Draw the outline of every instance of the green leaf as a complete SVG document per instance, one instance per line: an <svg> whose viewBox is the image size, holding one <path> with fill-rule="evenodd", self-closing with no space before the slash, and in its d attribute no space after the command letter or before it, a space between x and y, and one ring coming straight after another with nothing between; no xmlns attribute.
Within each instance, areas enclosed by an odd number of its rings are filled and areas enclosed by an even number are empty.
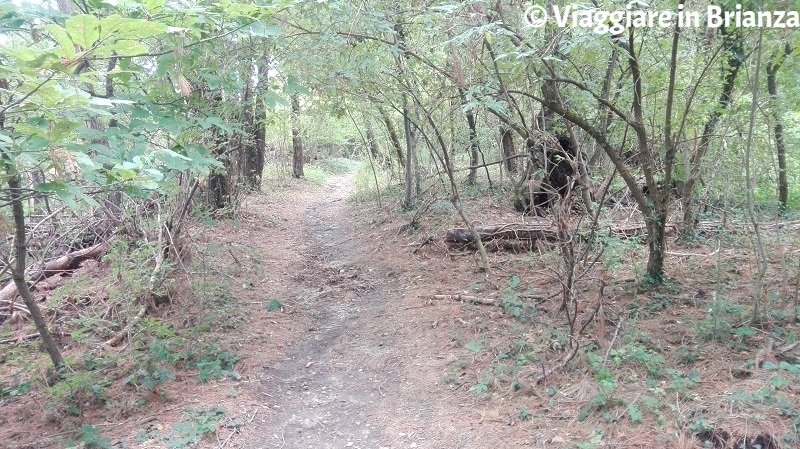
<svg viewBox="0 0 800 449"><path fill-rule="evenodd" d="M629 403L627 409L629 418L632 423L639 424L643 422L643 415L641 411L638 406L634 403Z"/></svg>
<svg viewBox="0 0 800 449"><path fill-rule="evenodd" d="M67 19L65 28L70 37L75 44L81 47L85 50L89 49L100 39L100 19L92 15L87 15L86 14L73 16Z"/></svg>
<svg viewBox="0 0 800 449"><path fill-rule="evenodd" d="M283 33L283 27L276 25L270 25L268 26L258 20L257 22L255 22L247 28L251 35L259 37L265 37L265 38L278 36Z"/></svg>
<svg viewBox="0 0 800 449"><path fill-rule="evenodd" d="M75 44L70 37L66 30L55 24L49 24L47 25L43 25L37 28L47 31L58 44L55 48L51 50L60 56L68 59L72 59L76 56L75 47L74 49Z"/></svg>
<svg viewBox="0 0 800 449"><path fill-rule="evenodd" d="M762 367L764 370L771 371L776 371L778 370L778 366L775 363L767 361L765 362L764 362Z"/></svg>
<svg viewBox="0 0 800 449"><path fill-rule="evenodd" d="M479 383L475 385L473 385L470 389L470 391L474 392L477 394L481 394L489 391L489 385L485 383Z"/></svg>
<svg viewBox="0 0 800 449"><path fill-rule="evenodd" d="M289 107L291 103L284 98L278 94L272 91L267 91L264 95L264 101L266 105L269 109L275 109L278 104L279 104L285 107Z"/></svg>
<svg viewBox="0 0 800 449"><path fill-rule="evenodd" d="M99 205L96 200L88 196L79 188L73 185L63 182L57 181L53 182L43 183L36 186L34 190L45 192L49 191L56 194L56 196L70 208L73 209L78 209L78 201L82 201L90 206L97 207Z"/></svg>
<svg viewBox="0 0 800 449"><path fill-rule="evenodd" d="M157 36L166 32L168 28L166 24L157 21L138 19L124 18L116 14L103 18L99 25L103 38L112 36L118 40L139 40Z"/></svg>
<svg viewBox="0 0 800 449"><path fill-rule="evenodd" d="M772 385L777 389L779 389L783 388L792 384L792 382L783 378L779 376L774 376L771 380Z"/></svg>
<svg viewBox="0 0 800 449"><path fill-rule="evenodd" d="M800 365L792 364L791 364L787 362L783 361L779 364L780 368L788 372L795 374L800 374Z"/></svg>
<svg viewBox="0 0 800 449"><path fill-rule="evenodd" d="M286 87L285 85L284 90L289 96L296 94L309 95L310 91L306 88L300 85L296 77L292 76L289 76L287 82Z"/></svg>
<svg viewBox="0 0 800 449"><path fill-rule="evenodd" d="M478 352L482 350L486 341L486 339L484 338L467 344L466 347L470 350L474 352Z"/></svg>

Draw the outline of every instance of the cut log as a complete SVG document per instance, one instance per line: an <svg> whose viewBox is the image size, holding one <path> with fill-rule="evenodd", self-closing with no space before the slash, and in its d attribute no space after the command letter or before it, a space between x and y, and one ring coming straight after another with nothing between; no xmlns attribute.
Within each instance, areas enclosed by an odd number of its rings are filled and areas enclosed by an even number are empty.
<svg viewBox="0 0 800 449"><path fill-rule="evenodd" d="M557 232L555 228L549 224L504 224L487 227L476 227L475 230L480 237L482 241L486 242L496 240L522 240L526 241L547 240L555 240L557 237ZM457 228L447 232L445 238L445 242L450 245L469 245L474 243L474 237L472 233L469 229Z"/></svg>
<svg viewBox="0 0 800 449"><path fill-rule="evenodd" d="M458 301L476 304L489 305L495 304L495 300L490 298L480 298L475 296L469 295L456 294L452 295L441 295L437 294L432 296L433 298L439 300Z"/></svg>
<svg viewBox="0 0 800 449"><path fill-rule="evenodd" d="M554 242L558 240L558 233L554 224L549 221L523 223L501 224L490 226L478 227L474 228L480 236L482 242L518 242L522 248L530 248L532 243L538 241ZM646 237L646 226L644 222L624 222L598 228L597 233L603 235L609 235L624 239ZM469 229L461 228L455 228L447 231L444 239L445 243L452 247L471 248L475 241L472 233ZM720 222L701 222L698 226L699 231L710 235L716 234L727 228ZM670 223L666 226L668 234L678 233L679 226L675 223ZM498 245L498 248L507 249L513 249L517 247L513 244ZM589 229L580 228L578 233L588 233ZM787 227L792 223L787 223Z"/></svg>
<svg viewBox="0 0 800 449"><path fill-rule="evenodd" d="M49 261L36 264L26 270L26 275L34 284L42 280L55 275L75 270L79 267L82 262L91 259L97 259L106 253L110 248L109 242L103 242L93 246L70 253ZM9 303L17 296L17 288L14 282L10 282L0 290L0 303Z"/></svg>

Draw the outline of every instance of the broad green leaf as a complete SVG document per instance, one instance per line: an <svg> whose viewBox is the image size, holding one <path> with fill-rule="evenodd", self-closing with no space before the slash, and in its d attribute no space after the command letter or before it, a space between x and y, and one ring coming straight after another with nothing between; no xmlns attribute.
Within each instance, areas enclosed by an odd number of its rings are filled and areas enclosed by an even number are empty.
<svg viewBox="0 0 800 449"><path fill-rule="evenodd" d="M77 209L79 200L84 202L92 206L97 206L98 204L95 200L83 193L80 189L73 185L59 181L38 184L35 188L36 191L48 193L53 193L71 209Z"/></svg>
<svg viewBox="0 0 800 449"><path fill-rule="evenodd" d="M260 21L258 21L247 27L251 35L261 37L273 37L281 35L283 32L283 28L278 25L266 25Z"/></svg>
<svg viewBox="0 0 800 449"><path fill-rule="evenodd" d="M299 94L306 95L310 94L310 91L306 88L300 85L298 79L293 76L289 76L287 82L286 86L284 87L284 91L289 95Z"/></svg>
<svg viewBox="0 0 800 449"><path fill-rule="evenodd" d="M147 11L152 13L157 12L164 8L167 0L142 0L142 5Z"/></svg>
<svg viewBox="0 0 800 449"><path fill-rule="evenodd" d="M73 59L76 55L75 48L74 49L75 44L70 37L66 30L55 24L41 25L40 28L48 32L56 41L58 44L57 48L50 50L62 57L69 59Z"/></svg>
<svg viewBox="0 0 800 449"><path fill-rule="evenodd" d="M290 107L290 102L278 94L272 91L267 91L264 95L264 101L266 105L270 110L275 109L278 104L286 107Z"/></svg>
<svg viewBox="0 0 800 449"><path fill-rule="evenodd" d="M484 345L486 341L486 338L471 342L466 345L467 349L468 349L474 352L478 352L482 350Z"/></svg>
<svg viewBox="0 0 800 449"><path fill-rule="evenodd" d="M788 362L783 361L779 364L780 368L788 372L795 374L800 374L800 365L788 363Z"/></svg>
<svg viewBox="0 0 800 449"><path fill-rule="evenodd" d="M58 142L70 135L78 128L81 126L81 123L72 121L66 119L55 122L52 126L50 136L52 142Z"/></svg>
<svg viewBox="0 0 800 449"><path fill-rule="evenodd" d="M775 363L767 361L762 365L762 368L765 370L772 371L776 371L778 370L778 366Z"/></svg>
<svg viewBox="0 0 800 449"><path fill-rule="evenodd" d="M118 40L131 40L136 39L140 40L156 36L165 33L169 27L164 23L153 21L140 19L124 18L116 14L103 18L99 25L101 33L101 38L106 39L104 38L112 36Z"/></svg>
<svg viewBox="0 0 800 449"><path fill-rule="evenodd" d="M66 22L66 30L74 43L85 50L89 49L97 42L100 37L100 32L99 27L100 23L100 19L92 15L87 15L83 14L70 17Z"/></svg>
<svg viewBox="0 0 800 449"><path fill-rule="evenodd" d="M132 40L120 40L110 45L99 47L94 53L95 55L102 56L109 56L113 54L120 56L133 56L145 54L148 52L148 48L142 43Z"/></svg>

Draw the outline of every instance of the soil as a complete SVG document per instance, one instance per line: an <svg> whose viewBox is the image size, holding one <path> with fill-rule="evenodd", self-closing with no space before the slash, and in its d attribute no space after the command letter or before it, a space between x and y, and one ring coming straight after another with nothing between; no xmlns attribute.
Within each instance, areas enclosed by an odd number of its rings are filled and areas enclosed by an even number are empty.
<svg viewBox="0 0 800 449"><path fill-rule="evenodd" d="M261 368L248 373L255 397L263 403L254 426L248 426L231 442L245 448L405 448L426 447L471 448L496 446L501 440L510 445L508 422L489 422L475 409L476 395L456 391L442 382L454 360L449 350L447 323L458 319L458 304L435 308L426 297L431 290L414 279L415 268L404 255L409 251L387 237L385 231L347 204L354 180L349 176L334 178L322 191L307 192L300 202L302 208L249 205L248 211L275 214L274 219L288 224L269 236L273 242L292 242L276 254L273 248L270 258L292 279L286 289L272 294L285 299L294 315L302 316L305 329L288 348L268 363L253 363ZM269 327L269 323L253 322L249 327Z"/></svg>

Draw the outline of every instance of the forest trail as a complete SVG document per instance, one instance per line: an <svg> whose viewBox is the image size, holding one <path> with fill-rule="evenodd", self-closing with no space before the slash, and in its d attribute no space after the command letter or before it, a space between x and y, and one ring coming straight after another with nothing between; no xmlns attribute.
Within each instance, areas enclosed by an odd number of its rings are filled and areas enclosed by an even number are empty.
<svg viewBox="0 0 800 449"><path fill-rule="evenodd" d="M233 442L244 448L453 448L506 447L488 427L500 432L508 423L490 426L480 424L484 417L473 412L476 396L464 390L455 392L442 381L455 360L447 355L448 331L437 327L441 317L425 317L426 301L413 294L402 268L392 265L400 257L389 248L380 248L354 216L354 207L347 203L355 177L348 175L331 178L324 187L293 193L283 207L250 204L251 220L266 222L270 220L285 223L269 233L268 242L283 242L283 248L273 247L264 257L279 275L270 282L279 286L272 294L285 299L292 321L305 328L282 334L279 328L264 342L287 340L282 355L275 354L283 345L271 344L245 351L250 394L264 410L251 424L243 427ZM250 328L266 333L277 321L253 310Z"/></svg>

